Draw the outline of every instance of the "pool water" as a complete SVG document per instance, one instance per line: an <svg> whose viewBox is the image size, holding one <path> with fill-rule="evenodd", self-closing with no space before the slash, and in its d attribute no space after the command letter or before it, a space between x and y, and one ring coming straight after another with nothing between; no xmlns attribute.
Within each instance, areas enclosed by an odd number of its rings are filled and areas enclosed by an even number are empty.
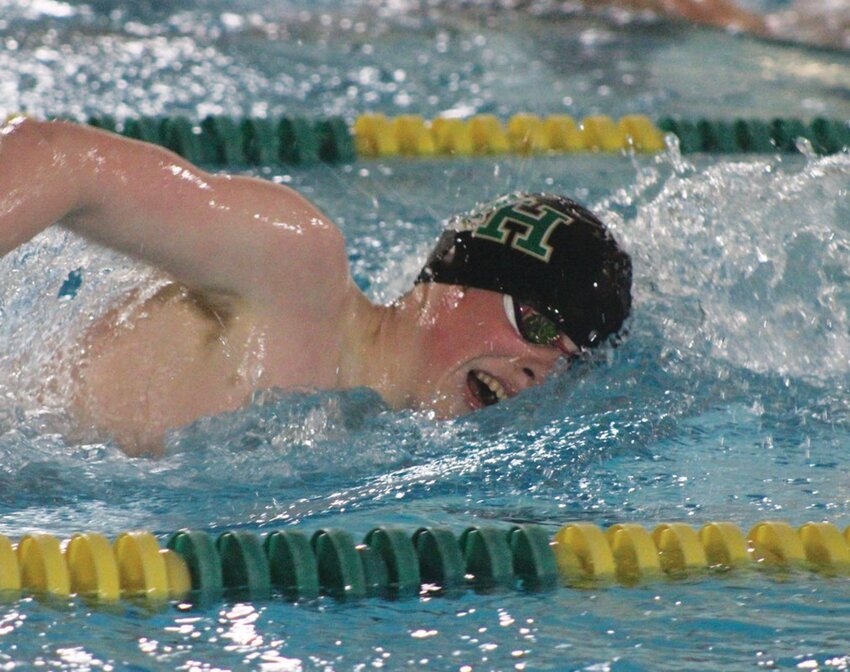
<svg viewBox="0 0 850 672"><path fill-rule="evenodd" d="M375 300L390 301L409 286L446 216L513 189L561 191L594 205L634 256L635 310L624 345L591 357L518 398L455 421L437 422L424 413L391 412L369 390L319 394L263 391L244 409L173 431L163 460L128 459L113 445L73 436L61 408L64 381L55 356L72 348L84 324L133 286L155 287L156 273L54 228L0 262L0 392L0 533L16 538L34 529L66 537L77 531L151 530L162 538L183 526L207 530L343 527L359 538L377 524L470 526L534 521L553 532L568 521L661 523L730 520L745 529L762 520L850 522L847 449L850 445L850 156L816 157L804 154L780 156L681 156L674 148L657 158L613 155L362 161L350 166L272 167L249 173L292 185L317 202L344 230L356 282ZM562 10L550 2L520 13L493 3L217 2L165 3L0 1L0 114L21 108L37 114L265 114L454 113L623 114L850 118L850 55L623 16ZM494 670L843 669L850 667L850 583L843 577L744 571L621 587L531 593L470 591L457 596L343 603L327 598L296 604L275 600L154 608L130 601L106 608L78 600L14 599L0 604L0 666L4 669L226 669L265 670L401 668ZM60 295L68 276L83 280L73 297Z"/></svg>

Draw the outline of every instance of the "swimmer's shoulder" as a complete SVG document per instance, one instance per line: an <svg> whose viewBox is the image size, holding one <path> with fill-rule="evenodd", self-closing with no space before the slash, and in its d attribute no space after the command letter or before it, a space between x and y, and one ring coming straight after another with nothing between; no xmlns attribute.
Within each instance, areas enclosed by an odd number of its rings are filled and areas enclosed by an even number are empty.
<svg viewBox="0 0 850 672"><path fill-rule="evenodd" d="M241 291L246 298L261 298L283 299L285 304L300 297L308 297L325 293L327 299L343 289L349 278L348 258L345 237L336 222L308 197L284 185L253 177L218 175L210 177L212 187L239 204L239 209L249 216L233 224L243 240L253 240L255 255L246 265L251 269L249 287L242 283ZM210 265L230 261L228 257L210 260Z"/></svg>

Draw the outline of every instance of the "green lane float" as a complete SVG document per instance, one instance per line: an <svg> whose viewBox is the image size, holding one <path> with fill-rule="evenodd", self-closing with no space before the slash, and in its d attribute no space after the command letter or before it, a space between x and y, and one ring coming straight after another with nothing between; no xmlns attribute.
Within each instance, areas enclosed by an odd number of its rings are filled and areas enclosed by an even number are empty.
<svg viewBox="0 0 850 672"><path fill-rule="evenodd" d="M368 532L359 544L347 530L326 528L309 535L295 529L277 530L264 535L246 531L225 531L214 538L205 531L181 530L169 536L163 549L150 531L121 532L112 543L99 533L81 532L64 542L47 533L26 534L16 543L0 534L0 596L8 600L27 595L67 598L75 596L102 603L131 598L161 605L169 600L203 604L222 599L314 599L321 595L347 601L369 598L410 599L421 595L450 594L460 589L546 591L558 586L602 589L610 585L630 586L678 578L729 574L729 570L768 568L786 575L807 570L829 576L850 576L850 526L842 532L828 522L809 522L796 529L784 521L762 521L745 533L730 522L710 522L698 530L681 522L662 523L650 530L636 523L615 524L606 529L584 522L567 523L552 536L545 528L533 524L469 527L459 534L442 527L423 527L411 532L393 526L379 526Z"/></svg>
<svg viewBox="0 0 850 672"><path fill-rule="evenodd" d="M509 587L513 582L514 577L513 568L513 561L508 539L503 530L492 527L469 527L460 535L460 546L465 556L467 573L477 587L486 588L502 588Z"/></svg>
<svg viewBox="0 0 850 672"><path fill-rule="evenodd" d="M352 536L347 531L338 529L322 529L313 534L311 542L317 561L320 584L326 593L339 599L365 597L367 590L366 577L364 573L364 567ZM374 581L374 575L369 577Z"/></svg>
<svg viewBox="0 0 850 672"><path fill-rule="evenodd" d="M362 565L366 597L384 597L388 596L390 585L390 578L388 569L386 563L376 549L364 544L356 545L356 551Z"/></svg>
<svg viewBox="0 0 850 672"><path fill-rule="evenodd" d="M233 591L246 591L251 598L267 598L271 591L271 577L269 563L261 540L257 535L244 531L235 531L222 533L216 541L216 548L222 560L222 581L224 588Z"/></svg>
<svg viewBox="0 0 850 672"><path fill-rule="evenodd" d="M550 546L550 541L544 529L538 526L525 524L512 527L508 533L508 542L512 559L514 575L520 579L524 587L534 590L545 590L553 587L557 584L558 570L554 554Z"/></svg>
<svg viewBox="0 0 850 672"><path fill-rule="evenodd" d="M210 115L196 122L182 116L129 118L120 123L108 116L93 116L86 119L89 125L162 146L195 163L216 166L261 165L308 165L320 162L333 163L351 163L357 158L354 139L345 121L337 116L314 121L302 117L260 118L235 119L231 117Z"/></svg>
<svg viewBox="0 0 850 672"><path fill-rule="evenodd" d="M798 151L797 144L799 140L808 141L815 153L823 155L832 154L850 149L850 121L817 117L808 123L798 119L748 119L720 120L700 119L695 122L691 120L665 117L658 121L658 129L677 136L681 152L686 153L784 153Z"/></svg>
<svg viewBox="0 0 850 672"><path fill-rule="evenodd" d="M242 151L246 162L255 165L271 165L279 162L282 147L294 145L295 141L291 139L283 139L281 128L275 129L271 121L263 118L248 118L241 122L238 132L242 139Z"/></svg>
<svg viewBox="0 0 850 672"><path fill-rule="evenodd" d="M450 591L463 587L465 580L465 560L456 536L448 528L432 527L424 527L417 530L413 535L412 540L415 547L420 568L420 573L423 583L438 587L445 591Z"/></svg>
<svg viewBox="0 0 850 672"><path fill-rule="evenodd" d="M397 528L381 527L374 529L368 533L364 540L365 546L374 549L386 566L389 586L398 596L414 595L418 594L422 584L417 555L412 541L405 531Z"/></svg>
<svg viewBox="0 0 850 672"><path fill-rule="evenodd" d="M172 550L185 562L190 579L192 589L215 596L223 592L223 571L220 557L213 540L206 532L185 530L172 534L167 543L167 549Z"/></svg>
<svg viewBox="0 0 850 672"><path fill-rule="evenodd" d="M269 562L270 574L273 585L291 598L314 598L319 595L320 587L317 563L308 537L300 532L292 530L273 532L267 535L264 542L264 548Z"/></svg>
<svg viewBox="0 0 850 672"><path fill-rule="evenodd" d="M202 144L204 151L204 158L203 163L214 165L238 165L246 163L243 139L240 134L240 128L232 118L224 116L209 116L200 121L200 134L205 140ZM127 131L126 124L124 134L130 137L135 137Z"/></svg>
<svg viewBox="0 0 850 672"><path fill-rule="evenodd" d="M358 159L376 159L399 156L415 158L515 155L526 156L583 152L621 152L656 153L666 150L666 135L675 136L681 152L721 154L797 152L799 139L809 142L814 152L825 155L850 149L850 121L818 117L807 122L797 119L690 119L664 117L655 122L645 115L626 115L618 119L605 115L592 115L578 120L562 113L545 117L521 112L504 121L491 114L476 115L466 119L439 117L429 120L417 115L406 114L391 118L381 114L361 114L350 126L340 116L314 120L298 117L236 119L225 116L208 116L196 123L183 116L159 118L145 117L127 119L120 123L108 116L88 118L89 125L167 147L190 161L213 166L262 165L309 165L319 163L351 163Z"/></svg>

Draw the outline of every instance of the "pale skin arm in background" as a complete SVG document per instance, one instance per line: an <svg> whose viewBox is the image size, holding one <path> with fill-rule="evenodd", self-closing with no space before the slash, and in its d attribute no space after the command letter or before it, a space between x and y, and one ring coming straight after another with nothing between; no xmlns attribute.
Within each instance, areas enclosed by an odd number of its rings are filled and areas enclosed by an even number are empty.
<svg viewBox="0 0 850 672"><path fill-rule="evenodd" d="M230 293L259 305L298 305L305 310L318 309L349 281L343 238L337 228L307 200L289 188L263 180L208 174L166 150L75 124L18 119L5 125L0 132L0 255L4 255L57 221L87 238L160 267L181 282L201 290Z"/></svg>
<svg viewBox="0 0 850 672"><path fill-rule="evenodd" d="M696 23L724 28L734 28L761 35L766 34L766 26L763 18L744 9L731 0L594 0L590 1L586 0L585 5L591 8L597 4L615 5L631 9L652 11L665 16L682 19Z"/></svg>

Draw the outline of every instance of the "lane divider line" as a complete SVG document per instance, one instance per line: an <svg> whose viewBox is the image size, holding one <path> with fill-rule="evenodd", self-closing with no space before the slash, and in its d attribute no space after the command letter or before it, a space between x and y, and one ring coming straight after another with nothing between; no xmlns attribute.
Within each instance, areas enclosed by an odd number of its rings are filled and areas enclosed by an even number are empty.
<svg viewBox="0 0 850 672"><path fill-rule="evenodd" d="M431 157L540 156L582 152L621 153L657 153L665 150L669 141L675 141L683 154L791 153L799 151L798 142L805 141L816 154L826 155L850 150L850 121L817 117L807 121L791 118L756 119L752 118L723 119L662 117L655 122L646 115L632 114L615 119L607 115L591 115L578 120L564 114L544 116L521 112L504 121L488 113L467 118L439 117L430 120L410 113L392 117L377 113L359 115L350 126L341 116L313 119L297 116L238 119L226 116L208 116L197 122L182 116L129 118L120 121L108 115L90 116L87 124L133 138L164 146L196 164L214 166L238 166L311 165L323 162L349 164L356 161L403 157L423 159Z"/></svg>
<svg viewBox="0 0 850 672"><path fill-rule="evenodd" d="M468 527L458 535L444 527L423 527L412 532L392 526L375 527L358 543L347 530L328 528L316 530L311 536L291 528L262 535L248 531L225 531L214 538L205 531L181 530L169 536L163 549L155 535L146 531L121 532L112 543L99 533L81 532L64 541L43 532L24 535L16 544L0 534L0 598L15 599L25 595L59 598L77 596L105 603L128 598L159 605L170 601L206 602L223 599L313 599L323 594L345 602L370 597L409 598L425 594L447 594L466 588L483 591L516 589L535 592L550 590L560 584L578 589L614 585L631 586L664 580L711 575L713 570L769 569L786 577L794 572L811 571L829 576L850 575L850 526L843 533L829 522L809 522L796 529L784 521L757 522L746 534L732 522L710 522L698 530L682 522L662 523L650 530L636 523L618 523L605 529L584 521L566 524L551 536L545 528L534 524Z"/></svg>

